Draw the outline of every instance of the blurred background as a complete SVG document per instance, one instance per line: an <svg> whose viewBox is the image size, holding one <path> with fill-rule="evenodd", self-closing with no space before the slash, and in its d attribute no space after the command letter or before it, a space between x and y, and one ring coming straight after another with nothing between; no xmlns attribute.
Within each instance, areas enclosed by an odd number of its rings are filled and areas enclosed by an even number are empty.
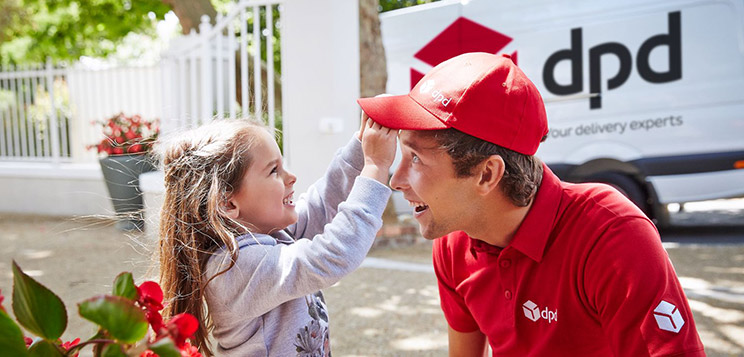
<svg viewBox="0 0 744 357"><path fill-rule="evenodd" d="M134 269L136 278L154 277L150 257L157 232L158 214L162 193L162 175L148 154L154 139L215 118L257 117L274 127L288 167L298 176L297 191L301 192L323 173L334 152L356 131L360 113L355 101L360 96L407 93L432 66L461 53L476 51L509 54L533 81L545 99L551 133L537 154L564 180L605 182L619 189L654 220L686 290L709 355L744 355L744 150L744 0L701 2L678 0L648 1L574 1L408 0L250 0L71 0L67 1L0 0L0 261L0 287L8 297L11 290L10 262L14 259L71 305L94 294L107 292L117 272ZM439 310L435 279L430 264L430 243L420 238L407 202L397 193L389 203L378 242L365 266L327 292L332 313L334 354L342 355L446 355L446 325ZM85 335L84 324L72 325L65 336Z"/></svg>

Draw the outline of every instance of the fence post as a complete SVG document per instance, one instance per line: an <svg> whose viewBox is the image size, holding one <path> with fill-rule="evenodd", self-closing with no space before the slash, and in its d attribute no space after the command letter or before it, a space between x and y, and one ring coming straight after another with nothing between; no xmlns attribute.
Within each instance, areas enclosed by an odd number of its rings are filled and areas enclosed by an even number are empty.
<svg viewBox="0 0 744 357"><path fill-rule="evenodd" d="M205 122L211 120L213 109L212 105L213 101L212 86L213 88L212 77L212 68L211 64L212 60L211 52L211 44L209 41L209 36L211 28L210 19L208 15L202 15L199 27L199 34L202 47L201 60L201 81L200 85L202 93L202 111L200 121Z"/></svg>
<svg viewBox="0 0 744 357"><path fill-rule="evenodd" d="M58 165L60 161L59 133L59 129L56 106L55 107L54 86L54 76L51 58L47 58L46 65L46 79L50 102L50 124L49 126L50 142L52 157L52 164Z"/></svg>

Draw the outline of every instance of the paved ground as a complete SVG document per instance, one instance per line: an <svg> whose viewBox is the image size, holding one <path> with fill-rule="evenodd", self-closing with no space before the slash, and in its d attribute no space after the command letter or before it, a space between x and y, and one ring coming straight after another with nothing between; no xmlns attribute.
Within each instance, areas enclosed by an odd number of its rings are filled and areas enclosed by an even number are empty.
<svg viewBox="0 0 744 357"><path fill-rule="evenodd" d="M446 356L446 325L439 308L436 280L430 268L430 243L420 240L417 244L374 249L363 266L336 285L325 290L331 315L332 344L335 356ZM75 304L96 294L109 292L114 277L121 271L132 271L139 282L148 275L152 242L144 235L126 234L113 229L113 221L96 218L57 218L30 216L0 215L0 288L7 297L11 294L10 264L14 258L24 270L57 293L67 305L70 323L64 338L87 337L94 332L91 324L84 321L76 314ZM687 292L700 334L709 356L744 356L744 238L744 204L739 201L731 207L722 206L710 207L687 205L685 211L673 214L674 221L685 229L677 228L664 234L665 245ZM697 237L711 235L713 240L701 242ZM3 304L10 309L9 296Z"/></svg>

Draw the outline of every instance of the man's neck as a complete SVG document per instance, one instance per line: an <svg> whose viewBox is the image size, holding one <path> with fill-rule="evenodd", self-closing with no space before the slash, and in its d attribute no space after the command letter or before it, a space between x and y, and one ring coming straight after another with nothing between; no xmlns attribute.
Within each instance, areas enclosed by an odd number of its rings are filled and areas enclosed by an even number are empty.
<svg viewBox="0 0 744 357"><path fill-rule="evenodd" d="M507 197L499 197L501 198L490 202L483 207L475 214L482 219L474 220L473 225L464 231L471 237L497 247L506 247L511 241L524 220L532 205L532 202L524 207L515 206Z"/></svg>

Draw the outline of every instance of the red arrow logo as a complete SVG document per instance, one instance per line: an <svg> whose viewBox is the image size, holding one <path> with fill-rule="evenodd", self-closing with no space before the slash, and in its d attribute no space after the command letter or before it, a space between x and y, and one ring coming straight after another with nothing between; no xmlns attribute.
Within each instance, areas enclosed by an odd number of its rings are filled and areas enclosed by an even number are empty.
<svg viewBox="0 0 744 357"><path fill-rule="evenodd" d="M473 52L480 52L497 53L513 40L512 38L482 25L462 17L460 17L417 52L414 57L432 66L434 66L448 59L464 53ZM424 75L420 72L412 68L410 69L411 89L415 86ZM517 63L517 53L516 51L510 55L515 64Z"/></svg>

